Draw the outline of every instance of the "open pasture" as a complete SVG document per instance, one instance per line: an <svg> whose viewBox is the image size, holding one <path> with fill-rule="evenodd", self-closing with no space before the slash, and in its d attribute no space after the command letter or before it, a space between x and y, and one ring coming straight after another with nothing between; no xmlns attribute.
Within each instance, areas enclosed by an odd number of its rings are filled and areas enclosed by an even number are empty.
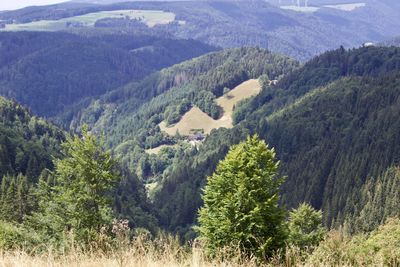
<svg viewBox="0 0 400 267"><path fill-rule="evenodd" d="M257 79L252 79L244 82L230 91L226 94L216 99L217 104L222 108L223 114L221 118L217 120L215 120L195 106L190 109L187 113L185 113L179 122L171 127L166 127L166 123L162 122L160 125L161 129L170 135L174 135L178 132L182 135L191 135L194 129L203 129L205 134L209 134L211 130L223 127L228 128L232 128L233 126L232 114L234 109L234 106L243 100L258 94L261 90L261 85Z"/></svg>
<svg viewBox="0 0 400 267"><path fill-rule="evenodd" d="M90 13L83 15L65 18L58 20L43 20L20 24L7 24L3 31L58 31L67 29L69 27L94 27L97 20L108 18L122 18L139 19L143 21L147 26L151 27L162 24L167 24L175 20L175 14L168 12L153 10L115 10L113 11L105 11Z"/></svg>

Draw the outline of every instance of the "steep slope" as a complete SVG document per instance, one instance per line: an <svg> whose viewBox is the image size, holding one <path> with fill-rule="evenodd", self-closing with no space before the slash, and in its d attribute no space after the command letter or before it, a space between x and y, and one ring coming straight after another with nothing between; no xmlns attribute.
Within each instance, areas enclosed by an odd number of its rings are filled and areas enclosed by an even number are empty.
<svg viewBox="0 0 400 267"><path fill-rule="evenodd" d="M121 86L126 83L141 79L154 71L208 52L214 50L214 48L195 41L189 41L125 34L99 34L89 37L80 36L62 33L0 33L1 50L0 57L0 95L15 99L23 104L28 106L37 114L48 117L61 113L72 105L87 98L98 96Z"/></svg>
<svg viewBox="0 0 400 267"><path fill-rule="evenodd" d="M238 85L245 81L265 76L275 80L298 66L297 62L286 57L273 54L263 49L251 48L242 48L238 49L229 49L208 54L163 70L149 76L139 83L132 83L105 95L79 111L72 121L68 120L70 114L58 118L73 129L79 129L80 125L86 123L90 125L93 132L104 133L107 144L112 148L126 166L136 171L143 180L156 177L161 180L163 172L169 166L174 155L179 149L172 151L169 156L156 158L145 153L145 149L154 148L164 144L176 144L187 139L181 136L170 136L160 130L158 125L163 121L175 123L192 107L197 106L204 115L217 119L222 116L221 111L216 102L216 98L222 96L225 88L233 89Z"/></svg>
<svg viewBox="0 0 400 267"><path fill-rule="evenodd" d="M27 110L18 104L0 97L0 182L4 175L15 175L22 174L27 176L29 182L33 183L37 182L38 177L45 168L52 169L53 165L52 161L54 157L59 156L60 144L65 137L63 132L42 119L32 116Z"/></svg>
<svg viewBox="0 0 400 267"><path fill-rule="evenodd" d="M0 210L1 220L21 223L25 216L37 208L37 200L33 193L36 189L39 178L48 179L49 175L48 170L54 170L53 161L58 158L62 158L61 149L61 144L65 139L65 132L42 119L34 116L25 108L18 104L0 97ZM153 215L153 208L147 200L144 186L137 177L121 167L121 171L123 178L116 190L114 197L114 206L115 216L129 219L131 227L145 227L154 233L157 228L157 221Z"/></svg>
<svg viewBox="0 0 400 267"><path fill-rule="evenodd" d="M400 63L400 50L394 47L390 48L369 47L347 51L343 49L328 52L312 60L299 69L283 78L274 86L265 86L260 94L240 108L239 124L231 130L221 129L209 136L196 152L182 156L179 163L168 175L161 190L155 197L162 224L169 229L184 234L189 234L190 225L195 221L197 208L201 205L200 192L206 176L212 173L218 161L224 157L230 145L237 143L251 133L257 133L274 147L281 162L281 172L289 177L283 188L282 202L290 207L294 207L304 201L310 202L317 208L322 208L326 225L342 224L346 217L359 213L361 196L359 190L367 181L371 182L392 166L400 165L399 137Z"/></svg>
<svg viewBox="0 0 400 267"><path fill-rule="evenodd" d="M400 76L398 72L396 74L362 78L354 77L337 81L321 89L317 89L299 100L291 106L269 117L261 127L264 136L277 150L284 165L283 169L289 178L284 187L285 194L282 200L291 207L304 200L325 211L325 222L329 225L334 221L341 223L346 215L353 213L360 197L359 190L369 176L377 177L390 166L400 164L399 141L400 122L398 118L400 103Z"/></svg>

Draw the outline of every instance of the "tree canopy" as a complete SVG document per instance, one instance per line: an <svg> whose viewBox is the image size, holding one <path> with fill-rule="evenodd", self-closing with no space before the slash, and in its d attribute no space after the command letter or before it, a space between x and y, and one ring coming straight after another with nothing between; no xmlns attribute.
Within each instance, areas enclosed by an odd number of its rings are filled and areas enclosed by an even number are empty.
<svg viewBox="0 0 400 267"><path fill-rule="evenodd" d="M199 225L198 230L201 239L205 241L210 254L216 253L218 249L233 245L239 246L245 253L254 254L260 257L269 256L274 250L283 247L286 233L284 228L285 210L278 206L279 194L279 188L285 178L277 175L279 163L275 158L275 152L256 136L252 136L238 145L232 147L224 160L220 162L215 173L207 181L203 195L204 205L199 212Z"/></svg>

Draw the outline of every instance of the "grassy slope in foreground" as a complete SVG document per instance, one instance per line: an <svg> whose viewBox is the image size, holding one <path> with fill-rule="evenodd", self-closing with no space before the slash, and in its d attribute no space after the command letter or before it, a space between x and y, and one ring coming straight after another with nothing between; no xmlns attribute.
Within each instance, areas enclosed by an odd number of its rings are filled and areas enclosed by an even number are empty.
<svg viewBox="0 0 400 267"><path fill-rule="evenodd" d="M108 18L123 19L127 17L130 19L139 19L144 22L147 26L151 27L162 24L167 24L175 20L175 13L153 10L116 10L112 11L105 11L90 13L83 15L65 18L57 20L41 20L28 23L14 24L7 24L3 31L56 31L68 29L68 25L82 27L94 27L97 20Z"/></svg>
<svg viewBox="0 0 400 267"><path fill-rule="evenodd" d="M209 134L213 129L217 129L222 127L227 128L232 128L233 126L232 114L235 106L241 101L258 94L261 89L261 85L257 79L251 79L244 82L227 93L216 99L216 103L223 109L223 116L217 120L215 120L195 106L190 109L182 118L178 123L171 127L167 127L164 120L160 125L161 130L164 131L170 135L174 135L178 132L183 135L188 135L192 133L196 130L203 130L205 134Z"/></svg>

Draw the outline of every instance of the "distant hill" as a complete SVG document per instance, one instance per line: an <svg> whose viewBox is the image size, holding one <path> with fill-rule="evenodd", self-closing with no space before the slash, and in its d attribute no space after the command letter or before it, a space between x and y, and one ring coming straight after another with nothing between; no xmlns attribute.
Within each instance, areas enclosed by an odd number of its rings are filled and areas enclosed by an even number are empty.
<svg viewBox="0 0 400 267"><path fill-rule="evenodd" d="M15 99L21 103L30 107L36 114L49 117L61 113L71 105L90 97L98 96L119 87L124 84L142 79L151 73L160 69L203 54L216 49L212 47L193 40L178 40L168 39L151 36L112 33L108 34L101 34L97 33L91 36L81 36L65 33L46 33L30 32L12 33L0 33L0 95Z"/></svg>
<svg viewBox="0 0 400 267"><path fill-rule="evenodd" d="M312 10L287 10L263 1L188 1L166 2L137 2L115 3L106 5L75 3L70 3L41 7L32 7L0 14L0 19L7 20L14 20L19 23L47 19L58 19L107 10L135 9L150 10L162 10L174 13L176 17L176 22L166 25L153 28L141 29L142 31L162 35L168 34L180 38L193 38L213 45L225 47L258 46L291 56L301 60L306 60L320 53L330 49L334 49L342 45L346 47L357 47L366 42L380 42L399 34L400 19L397 13L400 7L400 2L391 0L378 1L366 0L354 8L340 6L332 7L344 1L333 1L327 2L331 7L324 6L322 1L309 1L309 5L315 5L319 8ZM102 27L127 28L136 28L137 25L123 19L116 19L101 22Z"/></svg>

